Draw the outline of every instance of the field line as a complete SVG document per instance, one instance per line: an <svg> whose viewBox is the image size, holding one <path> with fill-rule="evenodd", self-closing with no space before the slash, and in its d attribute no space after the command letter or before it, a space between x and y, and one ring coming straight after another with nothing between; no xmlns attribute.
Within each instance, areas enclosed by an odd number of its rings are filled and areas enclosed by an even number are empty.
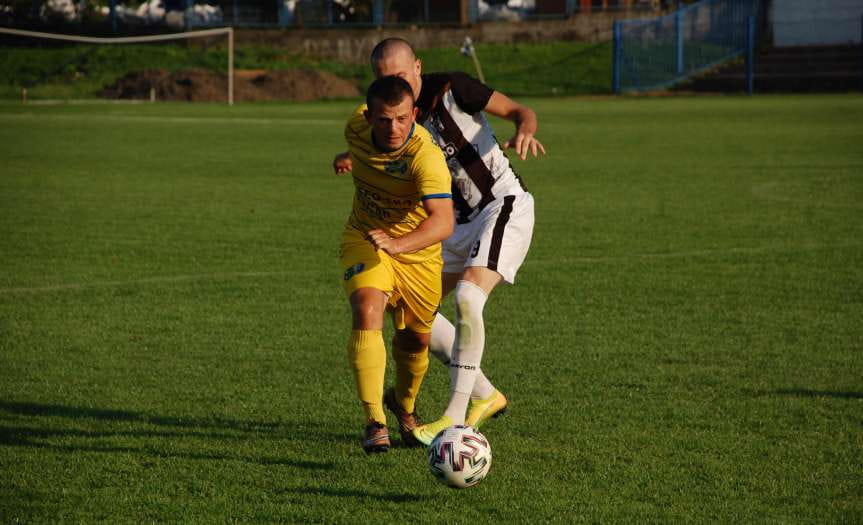
<svg viewBox="0 0 863 525"><path fill-rule="evenodd" d="M306 125L311 124L318 124L330 126L335 125L343 125L345 121L338 119L285 118L219 117L182 117L127 115L126 114L100 115L89 114L83 115L68 115L25 113L17 113L15 114L0 114L0 123L4 120L36 120L40 121L53 120L82 122L93 121L151 123L155 124L170 123L189 124L212 123L262 125L281 125L287 123Z"/></svg>
<svg viewBox="0 0 863 525"><path fill-rule="evenodd" d="M277 271L275 272L227 272L200 274L194 274L170 276L159 276L139 279L120 281L97 281L82 283L73 283L43 286L27 287L0 288L0 294L29 293L49 292L69 290L78 290L88 288L122 286L144 284L156 284L176 282L183 282L201 280L212 280L242 278L268 277L297 272Z"/></svg>

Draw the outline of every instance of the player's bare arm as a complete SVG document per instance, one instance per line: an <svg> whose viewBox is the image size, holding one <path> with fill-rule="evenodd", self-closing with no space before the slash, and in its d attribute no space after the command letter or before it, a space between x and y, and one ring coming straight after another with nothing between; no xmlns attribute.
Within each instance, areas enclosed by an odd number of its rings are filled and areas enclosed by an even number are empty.
<svg viewBox="0 0 863 525"><path fill-rule="evenodd" d="M393 238L379 228L368 232L368 237L376 249L382 249L391 255L412 252L420 250L445 239L452 234L454 227L454 214L452 200L448 198L436 198L423 201L424 207L428 215L426 219L422 221L416 229L398 238Z"/></svg>
<svg viewBox="0 0 863 525"><path fill-rule="evenodd" d="M500 92L494 91L484 110L491 114L514 122L516 129L514 136L504 143L504 149L513 148L521 159L525 160L530 152L536 158L540 152L545 155L545 150L540 141L535 138L538 127L538 122L535 112L527 106L521 105Z"/></svg>
<svg viewBox="0 0 863 525"><path fill-rule="evenodd" d="M337 154L334 158L333 163L333 167L336 174L341 174L348 173L352 171L352 161L350 155L348 151Z"/></svg>

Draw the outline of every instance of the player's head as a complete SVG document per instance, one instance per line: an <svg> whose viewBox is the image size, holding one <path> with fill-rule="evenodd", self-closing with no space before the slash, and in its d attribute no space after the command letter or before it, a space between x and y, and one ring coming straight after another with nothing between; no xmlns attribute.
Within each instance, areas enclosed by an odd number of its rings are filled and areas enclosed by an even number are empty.
<svg viewBox="0 0 863 525"><path fill-rule="evenodd" d="M404 39L394 37L383 40L376 45L371 54L371 67L376 77L391 76L397 76L405 79L411 87L415 98L419 97L421 86L421 62L417 57L411 44Z"/></svg>
<svg viewBox="0 0 863 525"><path fill-rule="evenodd" d="M380 147L387 150L393 150L402 146L410 135L416 116L417 111L411 86L402 78L393 76L387 76L376 79L368 88L366 97L367 109L364 116L371 125L374 141Z"/></svg>

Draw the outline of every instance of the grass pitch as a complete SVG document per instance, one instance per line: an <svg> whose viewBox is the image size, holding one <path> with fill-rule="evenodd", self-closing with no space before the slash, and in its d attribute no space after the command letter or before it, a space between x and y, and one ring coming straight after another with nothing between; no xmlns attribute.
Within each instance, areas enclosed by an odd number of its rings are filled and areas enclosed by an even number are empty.
<svg viewBox="0 0 863 525"><path fill-rule="evenodd" d="M359 447L361 416L345 354L350 314L338 282L337 244L351 200L351 181L330 174L331 155L344 148L341 131L352 102L295 105L0 105L0 521L5 523L86 522L551 522L862 522L863 506L863 100L860 96L636 99L534 99L548 156L516 164L537 199L535 241L515 286L498 289L486 306L488 335L483 369L512 400L510 415L483 428L495 452L490 476L476 488L457 492L437 484L426 469L424 450L397 449L368 458ZM448 399L448 372L433 360L420 403L421 414L436 418ZM494 121L503 141L511 125Z"/></svg>

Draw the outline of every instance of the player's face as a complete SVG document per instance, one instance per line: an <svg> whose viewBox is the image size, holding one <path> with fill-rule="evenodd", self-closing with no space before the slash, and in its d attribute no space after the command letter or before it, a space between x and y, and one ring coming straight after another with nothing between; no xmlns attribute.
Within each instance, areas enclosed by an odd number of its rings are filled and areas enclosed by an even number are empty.
<svg viewBox="0 0 863 525"><path fill-rule="evenodd" d="M421 87L421 64L420 60L415 58L410 52L404 49L400 49L390 54L377 62L374 66L374 72L377 78L388 76L397 76L406 80L412 88L415 98L419 98Z"/></svg>
<svg viewBox="0 0 863 525"><path fill-rule="evenodd" d="M406 95L398 105L389 105L379 100L373 101L372 107L367 110L366 117L371 126L376 144L388 150L395 150L402 146L408 138L415 120L417 110L411 97Z"/></svg>

